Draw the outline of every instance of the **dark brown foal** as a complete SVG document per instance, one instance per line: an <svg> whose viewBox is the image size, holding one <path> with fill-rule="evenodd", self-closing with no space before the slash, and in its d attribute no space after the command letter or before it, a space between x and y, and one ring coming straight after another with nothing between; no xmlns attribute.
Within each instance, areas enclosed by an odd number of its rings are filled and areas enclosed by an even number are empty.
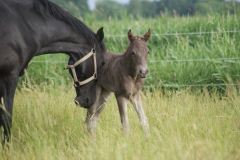
<svg viewBox="0 0 240 160"><path fill-rule="evenodd" d="M123 128L126 131L130 130L129 120L127 114L127 102L130 101L133 105L139 117L141 125L146 133L148 134L149 129L149 125L143 107L141 98L140 91L144 84L143 78L145 78L149 72L147 66L147 59L149 50L146 44L151 34L150 30L143 36L133 36L130 29L127 34L130 42L125 52L121 54L117 54L109 52L105 53L104 57L105 59L105 64L99 72L98 77L98 82L99 86L97 88L97 100L95 104L89 109L87 113L86 122L89 127L91 131L94 135L98 119L101 112L104 108L106 103L112 92L113 92L116 98Z"/></svg>

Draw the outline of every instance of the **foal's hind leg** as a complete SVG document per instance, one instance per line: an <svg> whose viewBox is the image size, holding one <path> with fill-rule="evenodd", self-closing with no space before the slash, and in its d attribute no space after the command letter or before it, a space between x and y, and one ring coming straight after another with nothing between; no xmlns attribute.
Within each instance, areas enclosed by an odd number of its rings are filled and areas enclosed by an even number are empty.
<svg viewBox="0 0 240 160"><path fill-rule="evenodd" d="M149 126L148 121L143 108L142 103L140 92L136 92L138 93L136 94L135 95L130 97L130 101L133 105L137 113L140 120L140 123L146 135L149 136Z"/></svg>
<svg viewBox="0 0 240 160"><path fill-rule="evenodd" d="M99 89L101 90L97 89L97 99L93 106L92 107L88 109L86 118L86 122L91 133L94 135L96 134L96 128L98 120L100 114L104 108L106 104L106 103L109 98L111 94L112 93L108 91L103 89L104 88Z"/></svg>

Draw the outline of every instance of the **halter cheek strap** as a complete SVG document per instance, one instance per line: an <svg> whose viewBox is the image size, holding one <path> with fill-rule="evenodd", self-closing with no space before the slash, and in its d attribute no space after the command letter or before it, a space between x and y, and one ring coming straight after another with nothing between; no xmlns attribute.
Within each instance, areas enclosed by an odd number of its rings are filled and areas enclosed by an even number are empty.
<svg viewBox="0 0 240 160"><path fill-rule="evenodd" d="M72 65L67 65L67 69L71 69L73 77L75 83L74 84L75 87L78 87L87 83L95 79L97 79L97 69L96 54L94 49L91 49L91 51L89 53L79 60ZM93 56L94 64L94 72L92 76L85 80L81 81L78 80L76 73L75 67L76 67L80 64L86 60L91 57L92 56Z"/></svg>

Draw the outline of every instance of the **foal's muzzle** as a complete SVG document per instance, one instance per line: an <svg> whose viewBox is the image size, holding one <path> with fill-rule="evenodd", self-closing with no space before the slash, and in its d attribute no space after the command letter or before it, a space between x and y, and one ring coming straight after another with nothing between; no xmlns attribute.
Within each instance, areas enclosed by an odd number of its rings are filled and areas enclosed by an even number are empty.
<svg viewBox="0 0 240 160"><path fill-rule="evenodd" d="M139 76L142 78L146 78L146 77L149 72L148 68L144 69L140 69L139 72Z"/></svg>

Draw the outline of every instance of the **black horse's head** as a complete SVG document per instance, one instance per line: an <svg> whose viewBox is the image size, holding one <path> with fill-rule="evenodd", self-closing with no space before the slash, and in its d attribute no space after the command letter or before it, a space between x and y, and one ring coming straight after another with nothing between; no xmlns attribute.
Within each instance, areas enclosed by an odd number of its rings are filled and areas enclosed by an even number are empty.
<svg viewBox="0 0 240 160"><path fill-rule="evenodd" d="M68 63L68 65L69 71L74 80L74 84L76 92L77 95L75 99L75 103L80 106L85 108L89 108L95 103L96 99L97 74L98 70L104 65L104 57L103 57L106 50L103 40L104 36L103 28L100 28L95 35L96 40L92 42L85 45L79 49L80 54L77 54L81 56L80 57L76 56L70 56Z"/></svg>

